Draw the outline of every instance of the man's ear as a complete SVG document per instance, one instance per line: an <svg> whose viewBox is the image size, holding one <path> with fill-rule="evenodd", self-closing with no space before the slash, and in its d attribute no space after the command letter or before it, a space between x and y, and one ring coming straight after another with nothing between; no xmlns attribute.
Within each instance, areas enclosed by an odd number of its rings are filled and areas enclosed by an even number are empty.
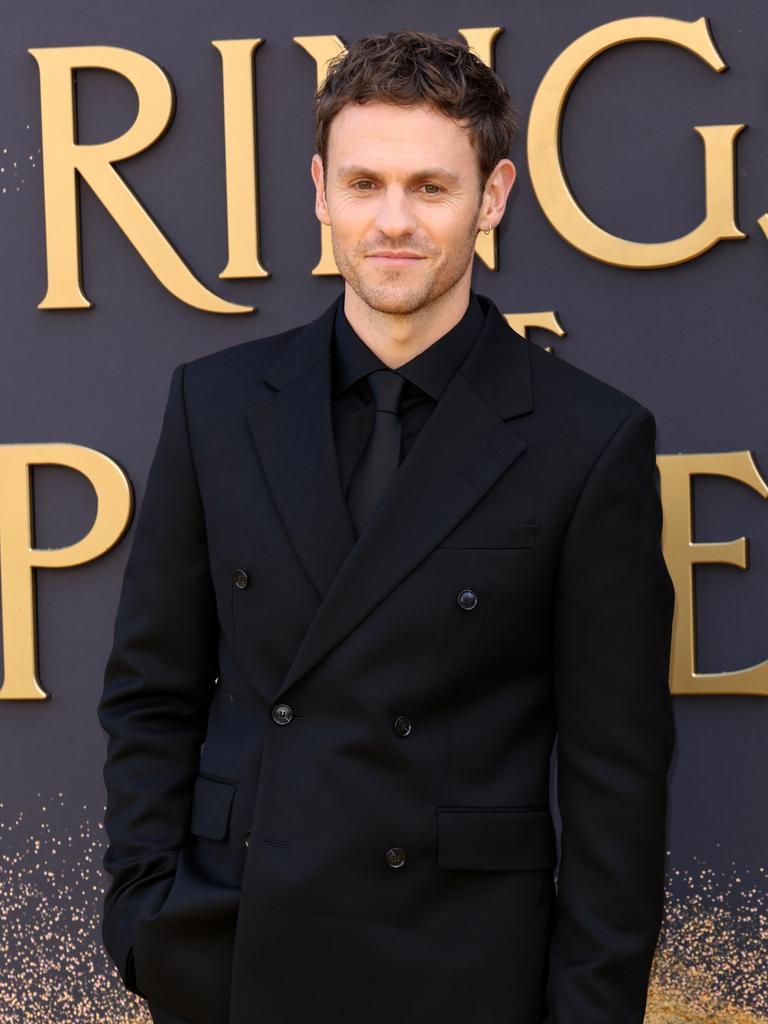
<svg viewBox="0 0 768 1024"><path fill-rule="evenodd" d="M318 153L313 155L311 163L311 175L316 188L315 209L316 215L319 221L326 225L330 225L330 221L325 194L324 174L322 160Z"/></svg>
<svg viewBox="0 0 768 1024"><path fill-rule="evenodd" d="M491 172L486 182L479 217L478 224L479 230L489 230L496 227L503 217L508 197L516 178L516 169L511 160L505 158L500 160Z"/></svg>

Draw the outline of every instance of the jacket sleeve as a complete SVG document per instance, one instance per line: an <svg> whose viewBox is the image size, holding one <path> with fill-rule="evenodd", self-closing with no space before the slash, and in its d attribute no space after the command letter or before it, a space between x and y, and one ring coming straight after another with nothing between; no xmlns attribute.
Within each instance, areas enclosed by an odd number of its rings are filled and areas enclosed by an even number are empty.
<svg viewBox="0 0 768 1024"><path fill-rule="evenodd" d="M107 799L105 826L109 843L102 864L112 880L105 898L101 936L128 989L142 996L133 969L133 930L137 915L158 909L171 886L181 845L187 833L192 791L217 671L217 623L202 508L189 445L184 399L184 363L173 372L166 409L126 567L115 623L113 648L107 661L98 717L108 736L104 775Z"/></svg>
<svg viewBox="0 0 768 1024"><path fill-rule="evenodd" d="M643 1022L649 976L663 912L667 778L675 740L668 674L675 595L660 543L663 514L656 483L655 418L642 405L622 422L595 462L577 501L561 552L554 612L554 695L558 725L558 799L562 825L556 920L550 944L547 1024L639 1024Z"/></svg>

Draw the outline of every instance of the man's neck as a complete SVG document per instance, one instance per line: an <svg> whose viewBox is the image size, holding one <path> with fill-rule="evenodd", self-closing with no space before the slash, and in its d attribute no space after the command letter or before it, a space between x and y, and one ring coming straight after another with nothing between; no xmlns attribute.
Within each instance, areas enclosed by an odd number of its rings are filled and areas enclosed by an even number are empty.
<svg viewBox="0 0 768 1024"><path fill-rule="evenodd" d="M394 369L413 358L441 338L461 320L469 306L470 288L468 280L462 289L453 289L439 300L411 314L397 315L382 313L369 307L346 285L344 297L344 312L350 324L360 339L389 367Z"/></svg>

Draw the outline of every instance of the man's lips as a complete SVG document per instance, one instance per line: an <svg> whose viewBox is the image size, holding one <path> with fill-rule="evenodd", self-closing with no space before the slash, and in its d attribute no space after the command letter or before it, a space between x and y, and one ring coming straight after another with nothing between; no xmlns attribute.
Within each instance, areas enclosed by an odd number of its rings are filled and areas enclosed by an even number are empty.
<svg viewBox="0 0 768 1024"><path fill-rule="evenodd" d="M386 251L369 254L367 258L374 261L389 264L401 264L412 263L425 258L424 256L415 253L404 251Z"/></svg>

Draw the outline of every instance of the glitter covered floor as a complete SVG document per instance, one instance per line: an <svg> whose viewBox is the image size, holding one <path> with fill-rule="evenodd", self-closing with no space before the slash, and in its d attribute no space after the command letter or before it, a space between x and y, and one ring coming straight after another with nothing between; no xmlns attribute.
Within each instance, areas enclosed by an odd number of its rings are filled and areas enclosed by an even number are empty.
<svg viewBox="0 0 768 1024"><path fill-rule="evenodd" d="M50 824L47 817L61 818L65 800L62 793L10 821L0 803L0 960L4 966L0 979L0 1024L151 1024L144 1001L126 992L100 941L100 918L105 879L101 864L104 847L103 808L90 813L84 804L79 809L80 826L76 834ZM728 877L699 862L688 868L674 867L667 880L665 917L653 969L645 1024L768 1024L768 874L762 866L754 872L735 866Z"/></svg>

